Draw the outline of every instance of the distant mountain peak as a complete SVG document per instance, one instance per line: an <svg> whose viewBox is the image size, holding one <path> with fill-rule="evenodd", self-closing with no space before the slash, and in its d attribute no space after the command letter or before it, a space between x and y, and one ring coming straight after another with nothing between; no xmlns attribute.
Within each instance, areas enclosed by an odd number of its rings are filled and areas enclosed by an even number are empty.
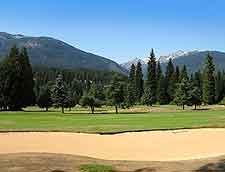
<svg viewBox="0 0 225 172"><path fill-rule="evenodd" d="M162 63L168 62L170 58L171 59L173 60L179 57L186 56L188 56L192 54L200 52L198 50L190 51L184 52L186 51L180 50L177 51L167 55L160 56L158 60Z"/></svg>
<svg viewBox="0 0 225 172"><path fill-rule="evenodd" d="M16 39L26 38L24 37L27 37L21 34L17 34L12 36Z"/></svg>
<svg viewBox="0 0 225 172"><path fill-rule="evenodd" d="M137 58L134 58L131 60L125 63L121 64L122 67L128 70L129 70L132 64L137 65L138 61L139 62L143 65L145 65L145 61L141 59L136 57Z"/></svg>

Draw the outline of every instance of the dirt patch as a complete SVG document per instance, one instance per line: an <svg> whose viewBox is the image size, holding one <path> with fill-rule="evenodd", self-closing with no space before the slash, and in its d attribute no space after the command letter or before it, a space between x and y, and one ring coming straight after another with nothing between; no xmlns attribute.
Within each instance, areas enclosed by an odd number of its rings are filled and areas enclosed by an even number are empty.
<svg viewBox="0 0 225 172"><path fill-rule="evenodd" d="M224 164L223 157L207 159L194 160L174 162L143 162L137 161L139 162L131 161L109 161L79 156L71 155L58 154L32 153L23 153L19 154L4 154L0 155L0 166L1 172L80 172L80 166L86 164L103 164L112 166L115 168L115 172L213 172L223 172L218 170L223 169Z"/></svg>

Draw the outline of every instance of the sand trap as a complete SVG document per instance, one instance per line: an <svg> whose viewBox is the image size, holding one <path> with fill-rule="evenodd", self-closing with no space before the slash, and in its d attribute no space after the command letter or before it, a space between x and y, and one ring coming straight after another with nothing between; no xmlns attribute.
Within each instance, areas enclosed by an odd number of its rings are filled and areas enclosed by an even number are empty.
<svg viewBox="0 0 225 172"><path fill-rule="evenodd" d="M9 153L32 152L60 153L67 154L73 154L109 160L124 160L147 161L162 161L183 160L219 156L225 154L225 129L196 129L192 130L162 131L143 132L135 133L127 133L115 135L80 134L78 133L41 133L37 132L31 133L0 133L0 153Z"/></svg>

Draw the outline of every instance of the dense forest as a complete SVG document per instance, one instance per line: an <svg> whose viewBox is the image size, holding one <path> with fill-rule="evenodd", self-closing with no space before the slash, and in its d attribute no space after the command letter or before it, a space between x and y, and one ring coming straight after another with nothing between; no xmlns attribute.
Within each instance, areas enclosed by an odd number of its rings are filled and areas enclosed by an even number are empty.
<svg viewBox="0 0 225 172"><path fill-rule="evenodd" d="M215 69L213 58L209 53L205 58L205 64L203 70L193 73L188 73L185 64L181 69L177 66L174 66L172 60L168 61L166 72L162 72L160 63L156 61L156 58L153 49L150 54L148 65L147 79L143 80L142 67L140 62L136 65L132 65L128 76L113 72L106 71L80 70L67 70L42 67L31 67L28 54L26 48L18 49L15 45L0 64L0 108L2 111L9 110L21 110L26 107L36 105L47 110L52 106L61 108L63 113L65 108L71 109L78 104L82 106L89 106L93 114L94 109L103 105L115 106L116 112L118 114L118 108L129 108L137 104L141 104L151 106L155 104L176 104L184 109L185 105L192 106L196 109L198 105L224 103L225 89L225 75L224 71L219 71Z"/></svg>

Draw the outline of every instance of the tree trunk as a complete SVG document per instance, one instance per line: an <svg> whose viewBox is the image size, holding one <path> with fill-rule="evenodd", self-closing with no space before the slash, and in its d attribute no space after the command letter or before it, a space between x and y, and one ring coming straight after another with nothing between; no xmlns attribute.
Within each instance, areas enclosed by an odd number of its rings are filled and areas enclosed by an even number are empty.
<svg viewBox="0 0 225 172"><path fill-rule="evenodd" d="M71 107L69 107L69 111L71 111Z"/></svg>
<svg viewBox="0 0 225 172"><path fill-rule="evenodd" d="M197 105L195 103L195 111L197 109Z"/></svg>
<svg viewBox="0 0 225 172"><path fill-rule="evenodd" d="M119 107L115 106L116 112L117 115L118 113L118 108Z"/></svg>
<svg viewBox="0 0 225 172"><path fill-rule="evenodd" d="M62 112L64 115L64 106L62 106Z"/></svg>
<svg viewBox="0 0 225 172"><path fill-rule="evenodd" d="M184 111L184 104L182 106Z"/></svg>
<svg viewBox="0 0 225 172"><path fill-rule="evenodd" d="M46 107L46 112L48 112L48 107Z"/></svg>
<svg viewBox="0 0 225 172"><path fill-rule="evenodd" d="M94 114L94 106L91 107L92 114Z"/></svg>

